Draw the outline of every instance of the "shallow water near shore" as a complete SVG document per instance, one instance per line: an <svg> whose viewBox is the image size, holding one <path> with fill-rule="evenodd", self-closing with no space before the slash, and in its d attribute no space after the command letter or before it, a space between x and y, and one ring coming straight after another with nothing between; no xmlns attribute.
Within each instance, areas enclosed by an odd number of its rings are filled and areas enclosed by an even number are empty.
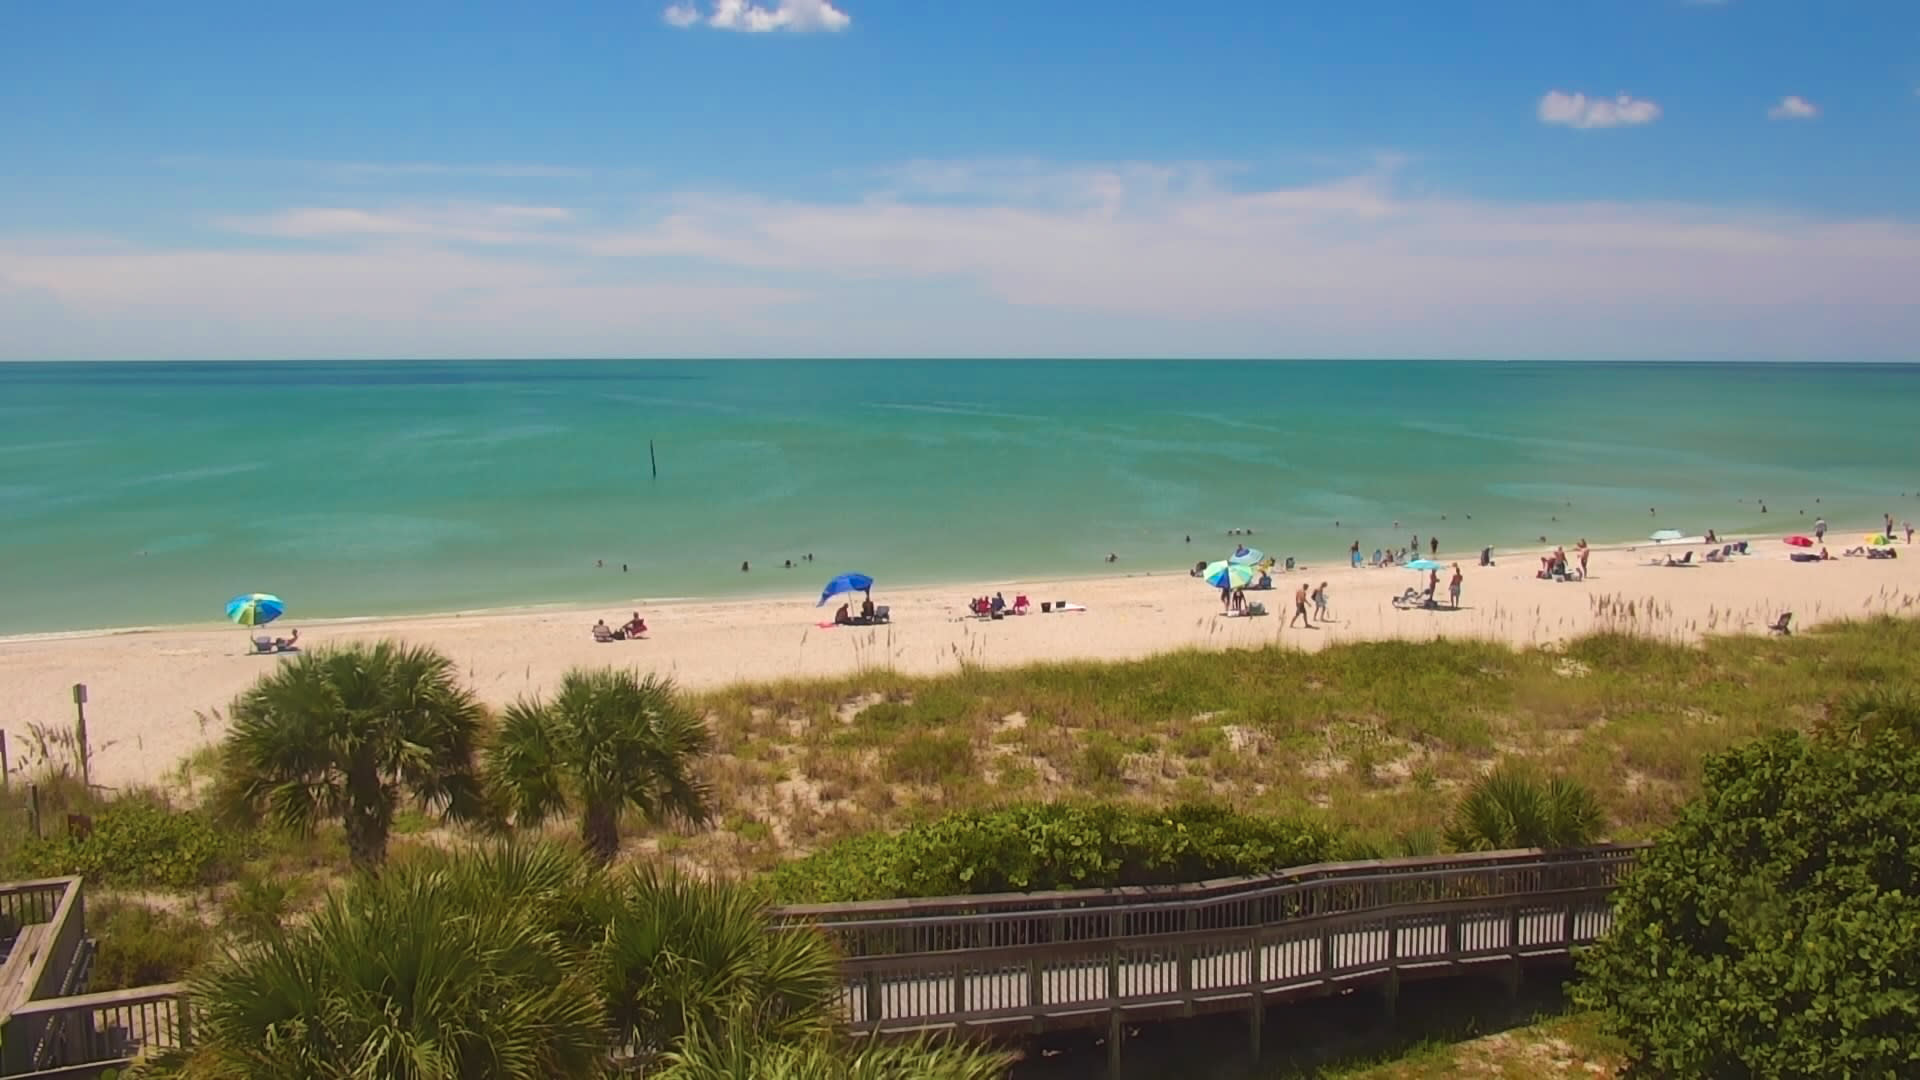
<svg viewBox="0 0 1920 1080"><path fill-rule="evenodd" d="M1652 529L1791 532L1823 515L1837 523L1920 517L1905 431L1920 394L1918 366L1406 362L804 361L0 364L0 634L217 620L228 596L254 590L280 593L296 619L811 590L845 569L901 584L1172 569L1228 553L1241 527L1269 554L1338 562L1354 539L1370 550L1437 535L1443 551L1641 537Z"/></svg>

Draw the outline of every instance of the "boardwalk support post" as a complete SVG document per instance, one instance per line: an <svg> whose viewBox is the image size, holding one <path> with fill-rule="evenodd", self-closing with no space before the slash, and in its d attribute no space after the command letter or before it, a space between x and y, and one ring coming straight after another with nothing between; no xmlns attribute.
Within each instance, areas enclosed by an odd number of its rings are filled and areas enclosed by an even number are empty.
<svg viewBox="0 0 1920 1080"><path fill-rule="evenodd" d="M1250 942L1249 967L1249 983L1251 991L1251 1005L1249 1015L1249 1039L1251 1059L1257 1066L1262 1054L1262 1030L1265 1002L1263 990L1263 950L1259 934L1255 932Z"/></svg>
<svg viewBox="0 0 1920 1080"><path fill-rule="evenodd" d="M1399 976L1397 970L1389 970L1383 980L1382 987L1383 1008L1386 1019L1391 1023L1397 1018L1397 1000L1399 992Z"/></svg>
<svg viewBox="0 0 1920 1080"><path fill-rule="evenodd" d="M1108 1080L1120 1080L1122 1073L1122 1045L1125 1033L1121 1010L1117 1006L1109 1013L1108 1047Z"/></svg>

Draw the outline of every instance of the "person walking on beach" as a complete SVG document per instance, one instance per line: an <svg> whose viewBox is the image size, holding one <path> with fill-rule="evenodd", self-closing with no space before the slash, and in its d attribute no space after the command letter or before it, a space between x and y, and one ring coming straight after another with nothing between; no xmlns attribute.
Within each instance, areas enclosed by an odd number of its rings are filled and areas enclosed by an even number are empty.
<svg viewBox="0 0 1920 1080"><path fill-rule="evenodd" d="M1911 521L1904 522L1906 543L1910 546L1913 542L1914 528Z"/></svg>
<svg viewBox="0 0 1920 1080"><path fill-rule="evenodd" d="M1309 596L1308 586L1304 582L1297 588L1294 598L1295 613L1289 623L1289 627L1303 622L1306 628L1315 628L1309 617L1307 604Z"/></svg>
<svg viewBox="0 0 1920 1080"><path fill-rule="evenodd" d="M1577 555L1582 580L1586 579L1590 547L1583 536L1577 543Z"/></svg>
<svg viewBox="0 0 1920 1080"><path fill-rule="evenodd" d="M1328 585L1323 581L1311 594L1314 607L1314 617L1323 622L1327 621L1329 612Z"/></svg>
<svg viewBox="0 0 1920 1080"><path fill-rule="evenodd" d="M1463 572L1456 561L1452 566L1452 574L1449 586L1450 606L1454 609L1458 610L1463 580Z"/></svg>
<svg viewBox="0 0 1920 1080"><path fill-rule="evenodd" d="M1816 542L1823 543L1825 534L1827 529L1827 523L1824 517L1818 517L1814 524L1814 530Z"/></svg>

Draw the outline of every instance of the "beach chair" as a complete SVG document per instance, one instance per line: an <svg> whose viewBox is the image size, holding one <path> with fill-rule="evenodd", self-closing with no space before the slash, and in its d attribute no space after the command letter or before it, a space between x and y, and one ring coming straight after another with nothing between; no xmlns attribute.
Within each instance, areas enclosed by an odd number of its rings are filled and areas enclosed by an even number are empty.
<svg viewBox="0 0 1920 1080"><path fill-rule="evenodd" d="M1263 603L1256 601L1250 601L1246 604L1245 615L1249 617L1259 616L1263 616L1268 613Z"/></svg>
<svg viewBox="0 0 1920 1080"><path fill-rule="evenodd" d="M251 637L249 655L269 654L277 652L277 647L272 637L268 635Z"/></svg>
<svg viewBox="0 0 1920 1080"><path fill-rule="evenodd" d="M608 643L617 640L609 627L597 623L592 629L592 636L595 641L601 643Z"/></svg>
<svg viewBox="0 0 1920 1080"><path fill-rule="evenodd" d="M1393 598L1391 602L1395 608L1404 610L1417 608L1422 606L1422 601L1426 594L1421 590L1410 587L1401 594Z"/></svg>
<svg viewBox="0 0 1920 1080"><path fill-rule="evenodd" d="M1723 563L1728 560L1723 550L1711 550L1706 553L1704 557L1704 562L1709 563Z"/></svg>
<svg viewBox="0 0 1920 1080"><path fill-rule="evenodd" d="M1029 598L1025 594L1020 594L1016 596L1013 606L1013 614L1022 615L1028 614L1031 606Z"/></svg>
<svg viewBox="0 0 1920 1080"><path fill-rule="evenodd" d="M873 620L874 624L890 623L890 606L884 605L875 606Z"/></svg>
<svg viewBox="0 0 1920 1080"><path fill-rule="evenodd" d="M1792 631L1790 627L1792 612L1783 612L1775 622L1767 627L1769 635L1791 636Z"/></svg>

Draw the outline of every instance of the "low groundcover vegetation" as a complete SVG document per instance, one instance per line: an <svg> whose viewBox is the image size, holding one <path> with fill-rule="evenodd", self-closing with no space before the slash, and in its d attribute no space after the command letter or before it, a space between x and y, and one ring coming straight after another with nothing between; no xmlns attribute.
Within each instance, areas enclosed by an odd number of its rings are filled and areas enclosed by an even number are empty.
<svg viewBox="0 0 1920 1080"><path fill-rule="evenodd" d="M197 1047L170 1066L189 1076L331 1075L329 1061L378 1074L406 1057L412 1075L600 1076L633 1061L681 1078L753 1074L744 1062L776 1063L796 1076L987 1077L1005 1072L1000 1057L933 1045L868 1053L843 1042L824 1004L833 959L817 937L764 934L763 905L1178 883L1341 859L1657 838L1622 895L1615 935L1587 958L1580 1000L1652 1075L1903 1075L1920 1065L1920 930L1916 728L1920 622L1883 618L1785 639L1711 639L1697 648L1604 633L1549 650L1452 641L1176 654L1123 664L1050 664L916 679L888 672L688 695L663 679L620 671L575 673L553 701L523 701L504 728L437 654L394 644L309 654L274 671L239 701L234 732L208 759L216 781L204 792L136 792L107 800L60 775L44 777L46 836L0 842L0 871L14 877L84 874L100 947L97 987L191 977ZM87 814L91 829L59 830L54 810ZM410 983L375 976L405 958Z"/></svg>

